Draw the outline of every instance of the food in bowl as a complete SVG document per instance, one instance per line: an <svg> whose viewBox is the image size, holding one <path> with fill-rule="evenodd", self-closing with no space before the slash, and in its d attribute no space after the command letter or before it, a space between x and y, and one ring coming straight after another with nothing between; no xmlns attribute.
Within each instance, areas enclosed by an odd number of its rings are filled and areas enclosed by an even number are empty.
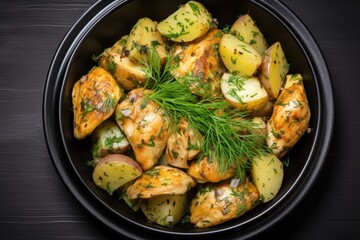
<svg viewBox="0 0 360 240"><path fill-rule="evenodd" d="M250 15L241 16L229 29L218 29L216 21L202 3L190 1L159 23L149 18L140 18L129 33L97 57L98 64L77 82L73 88L74 136L79 140L92 137L94 142L93 149L94 182L110 194L120 194L132 210L142 212L147 219L160 225L171 227L186 218L199 228L211 227L241 216L263 202L272 201L281 187L284 171L281 159L296 143L307 130L311 113L300 73L288 74L289 66L279 41L268 47L266 40ZM117 130L107 129L100 131L106 121ZM99 154L99 141L105 145L100 148L107 149Z"/></svg>

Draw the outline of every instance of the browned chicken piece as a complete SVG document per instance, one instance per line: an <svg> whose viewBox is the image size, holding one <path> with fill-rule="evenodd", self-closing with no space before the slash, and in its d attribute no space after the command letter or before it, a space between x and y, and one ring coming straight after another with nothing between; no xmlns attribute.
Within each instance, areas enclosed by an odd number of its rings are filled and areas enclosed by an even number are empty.
<svg viewBox="0 0 360 240"><path fill-rule="evenodd" d="M165 160L169 165L180 168L188 168L188 161L194 158L199 154L201 145L203 140L203 136L197 131L191 128L186 120L183 117L179 122L177 130L175 132L171 133L167 142L167 146L165 154Z"/></svg>
<svg viewBox="0 0 360 240"><path fill-rule="evenodd" d="M95 67L74 84L72 92L72 99L74 115L74 137L80 140L84 138L90 134L97 126L112 115L115 109L115 107L122 95L122 92L115 79L104 69L100 67Z"/></svg>
<svg viewBox="0 0 360 240"><path fill-rule="evenodd" d="M235 218L239 217L256 206L259 202L260 196L256 186L248 180L244 180L244 182L235 187L230 186L231 181L226 181L215 184L206 184L205 186L201 186L196 196L192 200L190 208L190 222L194 224L199 228L205 228L217 225Z"/></svg>
<svg viewBox="0 0 360 240"><path fill-rule="evenodd" d="M181 82L185 82L186 84L190 84L190 88L193 93L200 96L221 96L220 81L221 78L226 69L223 64L220 56L218 52L218 48L223 32L217 29L212 29L204 36L191 42L184 46L182 45L175 50L175 59L179 58L179 67L172 71L172 73L177 80Z"/></svg>
<svg viewBox="0 0 360 240"><path fill-rule="evenodd" d="M124 36L111 47L106 49L100 56L99 61L99 65L108 70L119 83L121 87L128 91L140 87L144 85L146 81L146 76L140 65L130 60L125 51L125 47L127 36Z"/></svg>
<svg viewBox="0 0 360 240"><path fill-rule="evenodd" d="M167 166L159 165L145 172L128 188L127 193L129 199L144 198L150 198L156 196L170 194L183 194L196 185L196 182L189 176L181 170L173 167Z"/></svg>
<svg viewBox="0 0 360 240"><path fill-rule="evenodd" d="M200 183L211 182L215 183L232 177L235 175L235 166L233 166L227 170L223 172L222 173L218 167L217 161L214 159L211 161L207 160L210 158L206 157L205 157L199 161L194 161L190 166L187 171L188 174L194 178Z"/></svg>
<svg viewBox="0 0 360 240"><path fill-rule="evenodd" d="M148 99L145 94L152 91L141 88L132 90L128 94L128 98L119 103L116 108L116 121L120 128L124 133L132 147L137 161L139 163L143 170L147 170L156 165L166 146L169 135L170 123L161 107L156 103Z"/></svg>
<svg viewBox="0 0 360 240"><path fill-rule="evenodd" d="M300 73L295 75L287 75L284 88L274 105L274 109L270 119L269 119L267 127L268 132L267 137L267 144L272 150L275 155L280 158L286 154L298 141L308 128L311 114L302 79Z"/></svg>

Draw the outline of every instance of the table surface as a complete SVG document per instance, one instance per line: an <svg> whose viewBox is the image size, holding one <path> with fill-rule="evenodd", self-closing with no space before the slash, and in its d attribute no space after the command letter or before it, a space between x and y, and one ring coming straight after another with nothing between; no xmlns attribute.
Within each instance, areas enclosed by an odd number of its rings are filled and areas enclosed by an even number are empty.
<svg viewBox="0 0 360 240"><path fill-rule="evenodd" d="M19 0L15 1L0 1L0 163L0 239L111 239L116 237L92 217L69 192L59 177L50 158L44 137L42 118L42 99L47 72L56 49L70 27L95 1L91 0L50 0L46 1L34 0ZM358 8L360 4L357 0L315 0L309 1L283 0L302 20L312 33L319 45L326 59L332 78L335 100L335 125L333 139L326 162L318 179L308 194L296 209L271 229L262 234L258 239L281 237L285 236L289 239L360 239L360 206L359 202L360 144L356 139L360 134L360 90L358 68L360 51L360 20Z"/></svg>

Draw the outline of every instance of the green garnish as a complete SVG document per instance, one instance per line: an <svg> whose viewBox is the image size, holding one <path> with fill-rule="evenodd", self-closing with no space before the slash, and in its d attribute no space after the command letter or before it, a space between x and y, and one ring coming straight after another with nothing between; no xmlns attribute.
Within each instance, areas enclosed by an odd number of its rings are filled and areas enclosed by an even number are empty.
<svg viewBox="0 0 360 240"><path fill-rule="evenodd" d="M224 172L235 165L236 169L236 174L239 179L245 176L245 170L251 166L250 161L256 156L262 155L269 152L264 143L265 135L256 134L252 129L258 125L247 118L246 113L232 109L229 103L225 99L208 96L201 98L193 94L190 90L190 86L183 82L179 82L172 76L171 71L177 67L173 60L169 57L163 68L161 67L160 58L156 51L149 49L147 61L143 60L143 69L148 79L144 88L152 89L151 93L147 94L147 98L159 104L162 108L169 119L177 126L181 118L185 118L193 129L197 130L204 135L204 141L201 147L201 153L199 158L208 157L217 161L220 172Z"/></svg>

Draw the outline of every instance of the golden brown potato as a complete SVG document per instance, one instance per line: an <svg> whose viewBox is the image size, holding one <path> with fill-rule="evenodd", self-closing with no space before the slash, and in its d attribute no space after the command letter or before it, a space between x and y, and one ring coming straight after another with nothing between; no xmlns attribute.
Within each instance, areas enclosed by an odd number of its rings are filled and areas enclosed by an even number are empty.
<svg viewBox="0 0 360 240"><path fill-rule="evenodd" d="M186 120L182 118L179 123L176 131L171 133L169 137L167 142L167 146L165 154L165 160L169 165L180 168L188 168L188 161L195 157L199 154L201 145L203 140L203 136L197 131L191 128Z"/></svg>
<svg viewBox="0 0 360 240"><path fill-rule="evenodd" d="M123 131L132 147L136 157L136 161L139 163L143 170L147 170L156 165L165 148L170 132L169 133L170 123L166 115L162 109L157 103L150 100L145 96L152 91L141 88L137 88L128 93L128 98L119 103L116 108L116 121L122 131Z"/></svg>
<svg viewBox="0 0 360 240"><path fill-rule="evenodd" d="M199 37L203 36L211 27L212 18L210 13L207 10L201 3L194 1L189 1L183 5L176 11L158 24L157 28L161 34L173 41L180 42L189 42L194 40Z"/></svg>
<svg viewBox="0 0 360 240"><path fill-rule="evenodd" d="M192 200L190 208L190 222L194 224L199 228L205 228L214 226L230 220L239 217L257 205L259 201L259 194L257 189L254 184L246 180L237 186L232 186L231 181L226 181L216 184L208 184L201 186L195 197Z"/></svg>
<svg viewBox="0 0 360 240"><path fill-rule="evenodd" d="M284 82L286 74L287 74L289 69L289 65L286 58L281 46L280 42L276 42L266 50L264 58L260 68L259 78L265 89L266 89L270 96L276 99Z"/></svg>
<svg viewBox="0 0 360 240"><path fill-rule="evenodd" d="M136 62L140 62L144 60L143 56L146 54L146 49L151 48L155 48L159 56L162 63L166 63L165 62L167 58L167 54L165 48L165 44L163 40L162 36L156 27L157 23L146 17L145 17L138 20L131 30L129 35L127 39L126 48L129 52L129 58Z"/></svg>
<svg viewBox="0 0 360 240"><path fill-rule="evenodd" d="M183 46L179 46L176 52L177 56L174 57L179 59L179 66L171 72L177 80L190 86L190 90L195 94L201 96L221 96L220 85L220 79L222 75L226 70L222 62L218 52L218 47L223 33L217 29L211 29L207 34L202 37Z"/></svg>
<svg viewBox="0 0 360 240"><path fill-rule="evenodd" d="M181 170L173 167L159 165L145 172L128 188L127 192L129 199L142 198L149 198L161 195L181 194L185 194L188 190L196 185L195 181L191 177Z"/></svg>
<svg viewBox="0 0 360 240"><path fill-rule="evenodd" d="M257 111L264 107L269 100L269 96L266 90L262 86L259 80L255 77L242 77L238 75L234 74L225 73L221 80L221 89L225 99L234 107L250 113Z"/></svg>
<svg viewBox="0 0 360 240"><path fill-rule="evenodd" d="M133 89L144 85L147 79L145 74L140 65L130 60L130 59L126 53L125 49L127 38L127 34L119 40L111 47L104 50L104 52L100 55L99 60L99 65L105 69L112 74L114 78L118 81L122 88L128 91Z"/></svg>
<svg viewBox="0 0 360 240"><path fill-rule="evenodd" d="M268 122L267 127L268 131L267 138L267 144L272 150L275 155L280 158L286 154L298 141L306 131L308 127L311 115L309 106L301 75L299 73L294 75L287 75L285 85L283 90L275 103L273 112Z"/></svg>
<svg viewBox="0 0 360 240"><path fill-rule="evenodd" d="M252 46L245 42L240 40L233 35L229 34L224 34L220 42L219 49L222 61L230 72L236 72L238 75L248 77L252 76L256 71L262 62L262 57Z"/></svg>
<svg viewBox="0 0 360 240"><path fill-rule="evenodd" d="M100 67L95 67L74 84L72 91L72 99L74 114L74 137L80 140L84 138L90 134L100 123L107 119L112 115L119 100L122 95L122 92L113 76L104 69Z"/></svg>
<svg viewBox="0 0 360 240"><path fill-rule="evenodd" d="M93 180L97 186L103 189L107 190L108 193L111 194L120 187L133 180L140 176L142 174L142 170L140 166L132 159L124 155L118 154L110 154L105 157L98 162L93 171Z"/></svg>
<svg viewBox="0 0 360 240"><path fill-rule="evenodd" d="M266 50L267 48L267 44L265 38L249 14L245 14L245 15L240 16L236 21L231 27L230 29L230 33L234 35L241 40L251 45L258 53L262 55Z"/></svg>

